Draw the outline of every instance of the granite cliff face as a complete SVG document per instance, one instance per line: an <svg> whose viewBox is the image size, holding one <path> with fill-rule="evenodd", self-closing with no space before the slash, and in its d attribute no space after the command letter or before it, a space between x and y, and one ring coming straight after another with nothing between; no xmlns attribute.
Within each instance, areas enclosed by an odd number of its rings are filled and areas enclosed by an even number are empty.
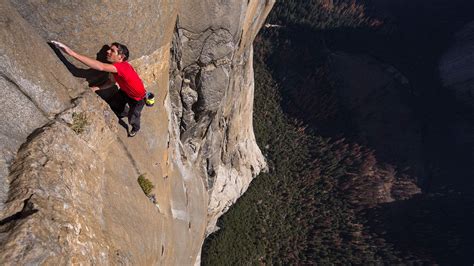
<svg viewBox="0 0 474 266"><path fill-rule="evenodd" d="M0 69L1 110L0 143L2 150L0 165L0 244L0 261L5 264L22 263L148 264L187 265L199 262L200 249L205 236L214 230L217 219L245 191L253 177L266 167L265 160L255 142L252 124L253 87L252 42L273 4L274 0L226 1L127 1L89 1L73 3L1 0ZM115 41L126 43L131 51L131 62L141 76L148 90L158 95L157 105L142 112L143 130L134 138L127 138L125 129L119 126L116 118L105 102L88 90L86 80L74 78L45 41L56 38L77 51L93 57L103 45ZM151 203L141 190L136 180L140 174L145 174L155 185L156 204Z"/></svg>

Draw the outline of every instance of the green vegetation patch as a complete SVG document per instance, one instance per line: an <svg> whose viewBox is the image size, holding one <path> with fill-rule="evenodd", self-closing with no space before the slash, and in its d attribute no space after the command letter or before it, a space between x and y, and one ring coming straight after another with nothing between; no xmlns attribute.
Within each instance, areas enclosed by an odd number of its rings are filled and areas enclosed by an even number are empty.
<svg viewBox="0 0 474 266"><path fill-rule="evenodd" d="M77 113L75 112L72 114L73 122L70 126L70 127L76 134L80 134L83 133L87 125L89 125L87 114L84 112Z"/></svg>
<svg viewBox="0 0 474 266"><path fill-rule="evenodd" d="M140 174L137 180L140 186L147 197L149 197L152 190L153 190L154 186L152 182L144 176L146 175L144 174Z"/></svg>
<svg viewBox="0 0 474 266"><path fill-rule="evenodd" d="M356 1L342 0L283 0L277 1L269 17L270 23L286 26L290 24L304 24L312 27L316 29L331 29L343 27L354 28L364 26L376 26L380 24L380 21L367 17L365 11L365 7L361 4L356 3Z"/></svg>

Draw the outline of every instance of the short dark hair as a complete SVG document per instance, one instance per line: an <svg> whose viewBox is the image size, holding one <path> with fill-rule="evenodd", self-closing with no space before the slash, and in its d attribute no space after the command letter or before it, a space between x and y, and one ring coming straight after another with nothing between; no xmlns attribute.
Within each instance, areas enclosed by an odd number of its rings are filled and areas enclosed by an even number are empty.
<svg viewBox="0 0 474 266"><path fill-rule="evenodd" d="M124 61L127 61L129 57L129 52L128 48L124 45L117 42L115 42L110 45L115 46L118 48L118 53L122 55L124 55Z"/></svg>

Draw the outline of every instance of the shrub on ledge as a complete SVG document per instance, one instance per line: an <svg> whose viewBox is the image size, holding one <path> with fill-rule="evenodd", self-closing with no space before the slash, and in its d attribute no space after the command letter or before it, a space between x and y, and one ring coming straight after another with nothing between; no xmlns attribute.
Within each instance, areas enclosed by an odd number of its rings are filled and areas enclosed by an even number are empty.
<svg viewBox="0 0 474 266"><path fill-rule="evenodd" d="M70 125L70 128L77 134L81 134L83 131L84 133L85 128L89 123L88 124L87 116L85 112L77 113L74 112L72 115L73 121L72 125Z"/></svg>
<svg viewBox="0 0 474 266"><path fill-rule="evenodd" d="M146 175L144 174L140 174L137 180L140 186L147 197L149 197L152 190L153 190L154 186L152 182L144 176Z"/></svg>

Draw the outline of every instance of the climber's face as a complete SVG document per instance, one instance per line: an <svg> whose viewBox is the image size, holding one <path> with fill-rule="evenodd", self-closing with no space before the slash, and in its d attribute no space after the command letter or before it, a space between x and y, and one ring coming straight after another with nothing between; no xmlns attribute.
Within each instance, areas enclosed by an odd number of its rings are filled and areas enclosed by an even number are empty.
<svg viewBox="0 0 474 266"><path fill-rule="evenodd" d="M107 51L107 60L112 63L118 62L122 62L125 55L119 54L119 48L114 45L112 45Z"/></svg>

